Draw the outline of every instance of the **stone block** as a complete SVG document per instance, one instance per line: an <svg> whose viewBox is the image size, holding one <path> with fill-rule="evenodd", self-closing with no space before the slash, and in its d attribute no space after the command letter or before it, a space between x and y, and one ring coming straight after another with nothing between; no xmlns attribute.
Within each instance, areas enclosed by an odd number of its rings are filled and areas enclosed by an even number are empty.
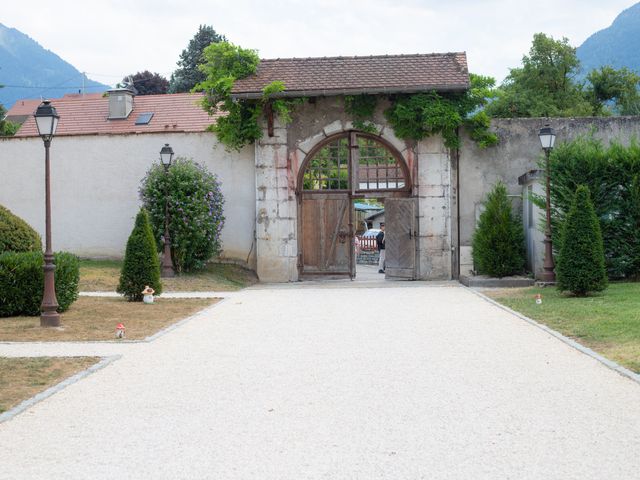
<svg viewBox="0 0 640 480"><path fill-rule="evenodd" d="M429 236L437 236L448 237L449 235L447 217L442 212L441 214L432 216L426 215L420 215L418 222L420 235Z"/></svg>
<svg viewBox="0 0 640 480"><path fill-rule="evenodd" d="M269 138L266 128L263 133L263 136L257 143L258 146L271 145L285 145L287 142L287 135L288 131L287 128L274 128L274 136Z"/></svg>
<svg viewBox="0 0 640 480"><path fill-rule="evenodd" d="M433 250L435 251L422 250L419 259L420 264L419 275L421 280L447 280L451 279L451 255L450 251L442 250Z"/></svg>
<svg viewBox="0 0 640 480"><path fill-rule="evenodd" d="M270 167L274 168L277 167L277 156L280 155L286 159L287 157L287 149L286 145L281 145L256 145L255 151L256 157L255 161L257 168Z"/></svg>
<svg viewBox="0 0 640 480"><path fill-rule="evenodd" d="M382 132L381 136L393 146L397 151L402 152L407 149L407 143L403 140L396 137L391 128L385 128Z"/></svg>
<svg viewBox="0 0 640 480"><path fill-rule="evenodd" d="M302 151L304 155L299 158L304 158L315 146L326 138L325 132L321 132L316 134L301 141L296 143L297 148Z"/></svg>
<svg viewBox="0 0 640 480"><path fill-rule="evenodd" d="M440 135L433 135L435 136L430 136L418 142L416 147L418 154L448 154L449 149L444 146L444 141Z"/></svg>
<svg viewBox="0 0 640 480"><path fill-rule="evenodd" d="M443 185L431 184L424 185L419 185L418 189L418 193L420 197L444 197L446 193L446 189Z"/></svg>
<svg viewBox="0 0 640 480"><path fill-rule="evenodd" d="M323 130L325 136L329 137L331 135L345 131L345 130L341 121L337 120L325 126Z"/></svg>

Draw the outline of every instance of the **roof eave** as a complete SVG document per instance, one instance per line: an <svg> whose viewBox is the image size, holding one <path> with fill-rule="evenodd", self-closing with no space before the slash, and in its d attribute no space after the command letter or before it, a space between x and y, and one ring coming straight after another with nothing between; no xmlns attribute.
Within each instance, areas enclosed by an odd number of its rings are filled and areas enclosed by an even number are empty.
<svg viewBox="0 0 640 480"><path fill-rule="evenodd" d="M386 94L411 93L427 92L434 91L446 93L455 92L463 92L469 90L469 83L462 85L441 85L419 86L396 88L381 87L363 88L341 89L298 90L288 90L271 95L271 98L314 97L369 94L367 95ZM258 99L263 97L263 92L249 91L247 92L231 92L231 99Z"/></svg>

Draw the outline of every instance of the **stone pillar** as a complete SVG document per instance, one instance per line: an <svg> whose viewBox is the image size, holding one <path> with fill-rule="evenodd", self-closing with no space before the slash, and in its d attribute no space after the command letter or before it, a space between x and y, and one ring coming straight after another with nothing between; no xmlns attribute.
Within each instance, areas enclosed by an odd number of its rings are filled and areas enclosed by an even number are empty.
<svg viewBox="0 0 640 480"><path fill-rule="evenodd" d="M269 138L266 127L263 131L263 138L255 143L256 179L256 235L257 275L262 282L283 282L296 281L298 277L297 264L297 206L288 157L287 136L287 129L278 123L276 118L274 128L274 136Z"/></svg>
<svg viewBox="0 0 640 480"><path fill-rule="evenodd" d="M415 187L419 200L419 236L418 240L419 262L419 278L425 280L452 279L451 244L451 218L452 172L450 166L449 150L444 145L442 138L438 137L429 137L419 142L416 147L416 152L418 159L418 169Z"/></svg>

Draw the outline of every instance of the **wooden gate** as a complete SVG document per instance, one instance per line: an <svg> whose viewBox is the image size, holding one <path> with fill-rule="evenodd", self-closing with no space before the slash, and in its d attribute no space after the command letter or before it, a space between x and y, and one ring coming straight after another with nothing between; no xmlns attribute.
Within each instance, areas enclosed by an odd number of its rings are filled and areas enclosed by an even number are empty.
<svg viewBox="0 0 640 480"><path fill-rule="evenodd" d="M417 198L386 198L385 203L385 219L386 277L411 280L417 278L416 266L417 206Z"/></svg>
<svg viewBox="0 0 640 480"><path fill-rule="evenodd" d="M353 236L351 221L352 210L350 196L346 193L303 193L301 200L301 229L302 249L300 266L302 275L328 275L353 277L355 268L352 240Z"/></svg>

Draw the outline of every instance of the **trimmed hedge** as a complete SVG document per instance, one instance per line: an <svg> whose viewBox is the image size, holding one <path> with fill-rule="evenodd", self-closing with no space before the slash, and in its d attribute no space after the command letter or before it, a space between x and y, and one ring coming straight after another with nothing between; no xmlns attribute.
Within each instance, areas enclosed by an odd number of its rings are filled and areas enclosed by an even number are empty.
<svg viewBox="0 0 640 480"><path fill-rule="evenodd" d="M0 253L8 251L20 252L39 251L42 249L42 242L39 235L29 224L6 208L0 205Z"/></svg>
<svg viewBox="0 0 640 480"><path fill-rule="evenodd" d="M35 316L40 315L40 306L42 301L44 286L44 257L42 252L6 252L0 255L0 317L16 316L20 315ZM65 312L78 297L79 271L79 260L77 256L64 252L54 253L56 294L59 306L58 312Z"/></svg>
<svg viewBox="0 0 640 480"><path fill-rule="evenodd" d="M162 286L160 278L160 262L156 248L156 244L146 210L141 208L136 218L134 227L127 242L125 255L117 292L122 294L130 301L143 301L143 291L147 285L154 289L157 296L162 292Z"/></svg>
<svg viewBox="0 0 640 480"><path fill-rule="evenodd" d="M633 139L627 147L613 141L607 146L592 136L583 136L571 141L562 143L553 150L550 159L551 181L552 229L554 246L560 246L562 225L573 201L576 190L579 185L586 185L589 189L596 216L599 221L604 245L605 263L609 279L640 279L640 144ZM544 197L537 200L539 207L544 208Z"/></svg>
<svg viewBox="0 0 640 480"><path fill-rule="evenodd" d="M572 206L566 216L561 235L561 243L556 268L557 286L560 291L569 291L578 296L585 296L590 293L604 290L607 286L607 279L602 236L598 219L596 216L588 187L582 185L577 188Z"/></svg>

